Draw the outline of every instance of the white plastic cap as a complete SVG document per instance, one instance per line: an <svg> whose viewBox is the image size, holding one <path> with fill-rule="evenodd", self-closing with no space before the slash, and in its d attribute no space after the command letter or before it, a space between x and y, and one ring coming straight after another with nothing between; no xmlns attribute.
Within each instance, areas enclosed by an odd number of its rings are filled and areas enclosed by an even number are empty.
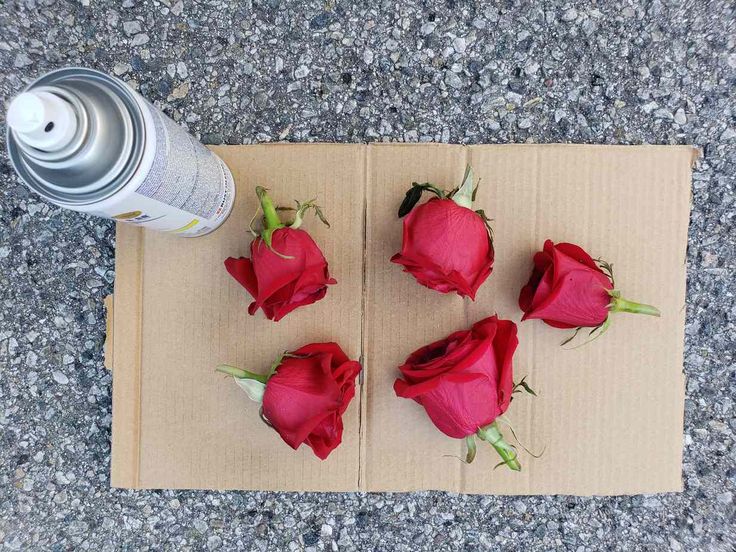
<svg viewBox="0 0 736 552"><path fill-rule="evenodd" d="M52 93L44 91L31 91L22 93L13 99L8 107L7 122L19 140L32 147L44 151L51 152L60 150L70 143L76 133L78 122L74 109L67 101Z"/></svg>

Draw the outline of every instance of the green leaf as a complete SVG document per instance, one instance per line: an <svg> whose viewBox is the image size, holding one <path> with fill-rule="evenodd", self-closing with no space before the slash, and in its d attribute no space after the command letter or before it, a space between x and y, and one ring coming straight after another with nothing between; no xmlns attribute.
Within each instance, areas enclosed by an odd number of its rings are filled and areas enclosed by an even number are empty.
<svg viewBox="0 0 736 552"><path fill-rule="evenodd" d="M329 228L330 224L326 218L320 206L316 205L314 207L316 216L320 219L320 221L324 224Z"/></svg>
<svg viewBox="0 0 736 552"><path fill-rule="evenodd" d="M398 217L402 218L410 212L420 199L423 191L422 187L416 185L412 185L412 187L406 193L405 197L400 206L398 212Z"/></svg>
<svg viewBox="0 0 736 552"><path fill-rule="evenodd" d="M525 391L530 394L536 397L537 395L535 391L526 383L526 376L524 376L520 382L515 383L512 390L512 394L518 392Z"/></svg>
<svg viewBox="0 0 736 552"><path fill-rule="evenodd" d="M560 346L564 347L566 345L572 341L575 338L582 328L578 326L571 335L560 343Z"/></svg>
<svg viewBox="0 0 736 552"><path fill-rule="evenodd" d="M234 378L234 380L245 392L251 400L258 403L262 403L266 387L266 384L256 380L248 378Z"/></svg>
<svg viewBox="0 0 736 552"><path fill-rule="evenodd" d="M594 260L600 267L603 272L604 272L611 282L611 286L615 288L615 283L613 269L613 264L599 258Z"/></svg>

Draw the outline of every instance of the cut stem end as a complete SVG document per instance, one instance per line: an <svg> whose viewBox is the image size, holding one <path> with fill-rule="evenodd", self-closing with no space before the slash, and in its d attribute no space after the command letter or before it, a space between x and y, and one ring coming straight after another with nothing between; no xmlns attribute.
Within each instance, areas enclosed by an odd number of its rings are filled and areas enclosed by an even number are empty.
<svg viewBox="0 0 736 552"><path fill-rule="evenodd" d="M659 309L651 305L630 301L620 297L613 296L610 308L610 312L625 312L637 314L641 314L658 317L662 316Z"/></svg>

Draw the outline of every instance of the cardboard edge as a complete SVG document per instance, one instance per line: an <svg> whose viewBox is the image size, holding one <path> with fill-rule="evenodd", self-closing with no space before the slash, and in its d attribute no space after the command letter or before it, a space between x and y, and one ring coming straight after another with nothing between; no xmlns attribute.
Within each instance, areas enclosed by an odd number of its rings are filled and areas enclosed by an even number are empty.
<svg viewBox="0 0 736 552"><path fill-rule="evenodd" d="M356 491L363 492L367 490L366 476L367 472L367 462L366 453L367 449L368 399L367 394L368 382L366 344L367 281L368 245L368 193L370 182L370 159L371 151L369 147L361 148L363 161L363 185L362 226L361 310L360 355L361 370L360 377L359 402L358 473Z"/></svg>
<svg viewBox="0 0 736 552"><path fill-rule="evenodd" d="M114 294L110 294L104 298L103 303L106 310L106 315L105 319L106 323L106 331L105 340L103 346L103 363L106 369L113 371L114 359L113 355L114 351Z"/></svg>
<svg viewBox="0 0 736 552"><path fill-rule="evenodd" d="M112 342L112 358L117 360L117 369L113 371L112 400L112 423L110 485L117 488L140 488L140 475L141 373L141 307L144 231L140 228L124 227L119 222L116 229L116 244L126 246L116 248L116 278L114 289L112 315L112 326L117 333Z"/></svg>

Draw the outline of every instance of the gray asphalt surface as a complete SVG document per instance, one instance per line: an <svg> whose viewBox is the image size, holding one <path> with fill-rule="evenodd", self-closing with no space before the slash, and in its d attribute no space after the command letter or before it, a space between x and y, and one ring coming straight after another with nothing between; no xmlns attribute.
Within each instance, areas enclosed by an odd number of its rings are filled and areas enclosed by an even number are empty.
<svg viewBox="0 0 736 552"><path fill-rule="evenodd" d="M736 5L730 1L564 2L492 1L348 2L125 0L5 0L0 2L0 102L2 106L32 78L63 65L85 65L122 77L205 142L234 144L273 141L370 141L662 143L699 145L705 153L695 172L689 249L686 348L687 401L682 494L608 498L460 496L446 493L386 494L309 494L237 492L135 492L109 489L111 378L103 366L104 296L112 292L114 277L114 224L59 209L30 194L9 169L4 142L0 150L0 544L10 550L124 549L369 550L733 550L736 543L734 499L736 464L734 400L736 335L734 193L736 166ZM627 455L625 435L613 435Z"/></svg>

